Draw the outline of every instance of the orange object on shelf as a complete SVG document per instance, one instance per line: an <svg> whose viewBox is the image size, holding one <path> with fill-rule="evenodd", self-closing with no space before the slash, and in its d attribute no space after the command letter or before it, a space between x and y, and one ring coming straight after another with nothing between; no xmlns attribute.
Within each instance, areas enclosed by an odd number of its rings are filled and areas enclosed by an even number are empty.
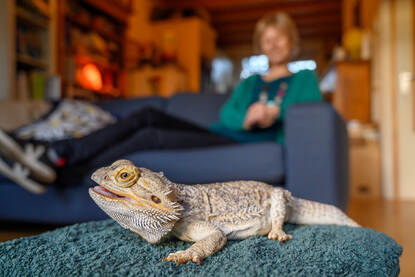
<svg viewBox="0 0 415 277"><path fill-rule="evenodd" d="M77 80L81 86L85 89L96 90L94 91L99 91L102 89L103 85L102 75L97 66L91 63L87 63L89 64L85 64L82 68L77 71Z"/></svg>

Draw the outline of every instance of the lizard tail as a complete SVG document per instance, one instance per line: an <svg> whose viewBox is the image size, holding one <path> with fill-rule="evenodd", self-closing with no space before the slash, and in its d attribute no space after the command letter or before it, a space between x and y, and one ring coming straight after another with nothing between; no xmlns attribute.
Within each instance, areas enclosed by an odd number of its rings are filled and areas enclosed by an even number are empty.
<svg viewBox="0 0 415 277"><path fill-rule="evenodd" d="M317 224L338 225L342 225L356 227L361 226L358 224L341 211L340 209L332 205L320 203L316 202L293 197L289 195L288 200L289 211L287 220L289 223L302 224Z"/></svg>

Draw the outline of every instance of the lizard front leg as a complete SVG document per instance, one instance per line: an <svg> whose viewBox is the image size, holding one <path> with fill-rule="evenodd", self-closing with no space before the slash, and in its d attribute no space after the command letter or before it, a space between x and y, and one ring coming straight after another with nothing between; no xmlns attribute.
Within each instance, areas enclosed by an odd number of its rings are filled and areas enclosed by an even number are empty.
<svg viewBox="0 0 415 277"><path fill-rule="evenodd" d="M226 235L217 227L207 222L199 221L196 222L182 221L176 224L173 230L173 234L181 240L188 241L196 241L192 246L185 250L171 253L162 260L176 262L176 265L182 264L190 261L195 262L200 264L203 259L212 255L216 252L223 248L227 241Z"/></svg>
<svg viewBox="0 0 415 277"><path fill-rule="evenodd" d="M283 226L286 218L287 210L287 201L284 189L279 188L275 188L271 196L271 206L270 210L271 222L271 230L268 234L268 239L273 240L277 240L281 242L291 239L292 237L291 235L287 234L283 231Z"/></svg>

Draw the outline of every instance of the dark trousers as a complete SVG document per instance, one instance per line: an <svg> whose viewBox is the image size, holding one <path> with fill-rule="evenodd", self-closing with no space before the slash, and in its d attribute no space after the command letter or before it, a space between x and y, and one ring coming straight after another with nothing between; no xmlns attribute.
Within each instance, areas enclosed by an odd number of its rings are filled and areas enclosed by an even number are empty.
<svg viewBox="0 0 415 277"><path fill-rule="evenodd" d="M145 108L134 114L113 124L92 133L82 138L76 139L70 139L54 142L50 145L60 157L64 157L67 162L63 168L58 170L58 179L62 182L67 183L62 177L73 180L73 176L79 176L84 175L97 168L108 165L124 156L138 151L156 149L183 149L233 144L237 143L236 141L214 133L206 129L152 108Z"/></svg>

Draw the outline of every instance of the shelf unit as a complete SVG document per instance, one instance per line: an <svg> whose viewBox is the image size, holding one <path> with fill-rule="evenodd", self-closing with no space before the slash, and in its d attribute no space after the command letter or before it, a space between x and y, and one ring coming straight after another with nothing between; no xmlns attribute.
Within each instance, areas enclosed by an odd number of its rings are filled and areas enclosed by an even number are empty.
<svg viewBox="0 0 415 277"><path fill-rule="evenodd" d="M56 27L56 18L53 12L56 6L57 0L43 0L43 9L37 6L30 1L15 0L11 0L8 13L11 17L8 28L10 29L8 36L11 46L9 51L11 67L10 82L10 98L22 100L41 99L46 98L46 83L49 76L56 74L56 55L54 55L56 47L55 35Z"/></svg>
<svg viewBox="0 0 415 277"><path fill-rule="evenodd" d="M80 98L90 100L119 97L123 94L125 88L124 67L124 56L126 36L127 22L130 13L131 1L127 0L120 1L106 0L95 1L93 0L60 0L58 8L59 20L58 24L59 28L58 47L58 70L62 78L64 96L70 98ZM79 73L85 64L94 64L100 73L103 85L101 89L92 89L87 87L83 84Z"/></svg>
<svg viewBox="0 0 415 277"><path fill-rule="evenodd" d="M173 42L169 45L173 50L175 58L171 63L178 68L175 69L167 63L163 66L155 67L140 67L135 69L131 69L128 74L128 86L131 89L128 96L133 97L142 97L149 96L150 91L159 96L169 97L174 93L180 91L184 91L196 93L206 90L203 83L203 63L209 63L213 58L216 51L216 33L209 23L197 17L188 17L186 18L175 18L152 22L151 27L156 47L161 53L164 47L169 43L169 39ZM159 79L158 83L153 81Z"/></svg>
<svg viewBox="0 0 415 277"><path fill-rule="evenodd" d="M118 34L110 32L100 27L98 27L94 26L87 22L72 15L67 15L67 20L72 23L83 29L89 29L97 33L105 38L121 43L123 39Z"/></svg>
<svg viewBox="0 0 415 277"><path fill-rule="evenodd" d="M22 7L16 6L16 15L18 19L19 20L27 22L27 23L32 24L38 27L49 28L49 19L45 17L45 18L35 14L32 13L34 12L29 11Z"/></svg>
<svg viewBox="0 0 415 277"><path fill-rule="evenodd" d="M18 63L29 66L34 68L38 68L44 70L48 68L48 62L40 58L38 58L32 57L26 54L17 54L17 63Z"/></svg>

